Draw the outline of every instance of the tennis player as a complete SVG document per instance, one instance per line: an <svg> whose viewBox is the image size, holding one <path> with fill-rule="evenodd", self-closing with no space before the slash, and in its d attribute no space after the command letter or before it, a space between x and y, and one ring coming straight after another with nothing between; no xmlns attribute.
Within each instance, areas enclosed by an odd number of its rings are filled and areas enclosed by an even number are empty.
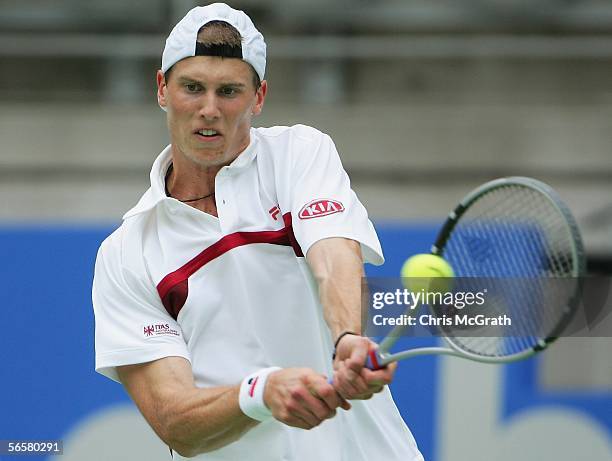
<svg viewBox="0 0 612 461"><path fill-rule="evenodd" d="M151 171L151 185L134 208L125 213L122 225L101 244L96 263L93 296L96 325L96 371L122 383L152 428L171 449L174 459L231 460L368 460L407 461L423 459L410 432L402 420L386 386L393 378L394 366L374 372L364 368L366 353L376 345L360 335L361 280L364 262L383 263L381 247L367 213L352 190L331 138L308 126L252 128L252 119L262 111L267 91L265 41L246 14L221 3L192 9L174 28L166 42L157 79L159 104L166 112L171 144L156 158Z"/></svg>

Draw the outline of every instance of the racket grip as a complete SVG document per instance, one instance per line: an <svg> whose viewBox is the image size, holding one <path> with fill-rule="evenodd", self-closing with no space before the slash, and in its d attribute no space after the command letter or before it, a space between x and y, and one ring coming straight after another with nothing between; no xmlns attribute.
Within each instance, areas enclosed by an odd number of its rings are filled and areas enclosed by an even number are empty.
<svg viewBox="0 0 612 461"><path fill-rule="evenodd" d="M371 370L377 370L385 368L386 364L382 364L382 359L377 350L371 349L368 353L366 361L366 367Z"/></svg>

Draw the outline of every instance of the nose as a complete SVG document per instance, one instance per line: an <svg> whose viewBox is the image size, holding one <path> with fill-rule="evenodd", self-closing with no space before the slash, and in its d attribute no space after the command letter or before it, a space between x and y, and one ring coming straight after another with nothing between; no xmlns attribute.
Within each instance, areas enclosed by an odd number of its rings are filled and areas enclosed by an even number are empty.
<svg viewBox="0 0 612 461"><path fill-rule="evenodd" d="M207 120L212 120L216 119L220 117L220 113L217 96L212 92L202 95L201 106L199 112L200 116Z"/></svg>

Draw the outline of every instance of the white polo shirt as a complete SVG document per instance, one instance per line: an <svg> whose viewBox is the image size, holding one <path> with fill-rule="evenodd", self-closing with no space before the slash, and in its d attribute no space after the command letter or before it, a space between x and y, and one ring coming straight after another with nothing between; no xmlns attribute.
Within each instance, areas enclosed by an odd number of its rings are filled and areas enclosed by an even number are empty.
<svg viewBox="0 0 612 461"><path fill-rule="evenodd" d="M180 356L190 360L196 385L202 388L237 384L248 374L266 366L308 367L331 377L332 340L319 302L316 284L304 256L316 241L333 236L360 241L365 262L383 263L381 246L365 209L354 193L331 138L311 127L299 126L251 129L251 144L232 164L221 169L214 180L218 217L211 216L165 195L165 175L171 163L170 146L155 160L151 173L151 186L136 206L125 215L122 225L102 243L97 257L93 289L93 301L96 323L96 370L117 381L116 366L146 362L170 356ZM387 389L368 401L353 401L353 408L309 431L293 428L274 420L259 424L235 443L194 459L214 461L247 459L254 460L418 460L422 458Z"/></svg>

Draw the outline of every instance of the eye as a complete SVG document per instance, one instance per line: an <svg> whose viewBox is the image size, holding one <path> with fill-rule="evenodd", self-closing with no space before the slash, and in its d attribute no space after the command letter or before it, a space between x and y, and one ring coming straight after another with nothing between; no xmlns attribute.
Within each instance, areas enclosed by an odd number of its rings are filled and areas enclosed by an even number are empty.
<svg viewBox="0 0 612 461"><path fill-rule="evenodd" d="M188 92L196 92L200 90L201 90L201 86L199 84L195 83L186 83L185 86Z"/></svg>
<svg viewBox="0 0 612 461"><path fill-rule="evenodd" d="M221 95L231 97L231 96L235 96L238 92L236 88L232 87L222 87L219 91Z"/></svg>

